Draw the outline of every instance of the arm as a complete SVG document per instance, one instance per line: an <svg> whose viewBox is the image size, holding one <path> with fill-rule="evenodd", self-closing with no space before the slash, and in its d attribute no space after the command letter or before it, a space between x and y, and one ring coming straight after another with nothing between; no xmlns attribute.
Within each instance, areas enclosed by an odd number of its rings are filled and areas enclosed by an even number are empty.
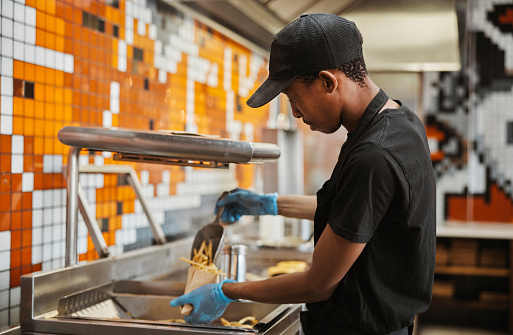
<svg viewBox="0 0 513 335"><path fill-rule="evenodd" d="M314 195L279 195L277 199L278 214L283 216L292 218L313 220L317 204L317 197Z"/></svg>
<svg viewBox="0 0 513 335"><path fill-rule="evenodd" d="M328 224L315 247L311 268L303 272L283 275L260 281L237 283L225 283L222 288L225 295L232 299L245 299L265 303L307 303L323 301L331 296L339 283L364 249L365 244L352 242L335 234Z"/></svg>

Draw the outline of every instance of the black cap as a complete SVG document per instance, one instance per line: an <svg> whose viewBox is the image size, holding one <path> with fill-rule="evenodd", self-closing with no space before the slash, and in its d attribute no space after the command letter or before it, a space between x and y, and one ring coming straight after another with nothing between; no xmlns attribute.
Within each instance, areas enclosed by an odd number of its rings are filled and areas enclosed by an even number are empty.
<svg viewBox="0 0 513 335"><path fill-rule="evenodd" d="M306 75L327 69L333 69L359 58L363 58L362 44L363 40L359 30L353 22L333 14L321 13L314 14L303 14L280 31L274 36L271 48L268 78L247 101L247 105L254 108L261 107L270 101L286 88L299 75Z"/></svg>

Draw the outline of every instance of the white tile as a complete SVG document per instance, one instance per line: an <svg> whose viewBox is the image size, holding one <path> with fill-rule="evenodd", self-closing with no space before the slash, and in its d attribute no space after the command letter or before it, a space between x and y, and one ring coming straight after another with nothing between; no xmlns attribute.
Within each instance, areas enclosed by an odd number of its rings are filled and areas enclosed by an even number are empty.
<svg viewBox="0 0 513 335"><path fill-rule="evenodd" d="M23 163L24 159L23 155L20 155L16 154L11 156L11 173L23 173Z"/></svg>
<svg viewBox="0 0 513 335"><path fill-rule="evenodd" d="M74 59L72 55L67 54L65 55L64 64L65 62L64 70L65 72L72 73L74 72Z"/></svg>
<svg viewBox="0 0 513 335"><path fill-rule="evenodd" d="M119 98L120 92L120 85L118 82L112 81L110 84L110 94L111 98Z"/></svg>
<svg viewBox="0 0 513 335"><path fill-rule="evenodd" d="M14 23L12 19L4 17L1 18L2 26L2 36L4 37L13 38L13 23Z"/></svg>
<svg viewBox="0 0 513 335"><path fill-rule="evenodd" d="M34 190L32 193L32 205L34 209L41 209L43 206L43 191L41 190ZM33 213L34 215L37 213Z"/></svg>
<svg viewBox="0 0 513 335"><path fill-rule="evenodd" d="M12 0L2 0L2 16L10 18L13 18L14 13L12 12L14 11L13 2Z"/></svg>
<svg viewBox="0 0 513 335"><path fill-rule="evenodd" d="M25 7L24 5L19 3L15 3L14 6L14 10L13 14L14 20L19 22L24 23L25 21Z"/></svg>
<svg viewBox="0 0 513 335"><path fill-rule="evenodd" d="M119 114L119 97L111 97L110 102L110 111L114 114Z"/></svg>
<svg viewBox="0 0 513 335"><path fill-rule="evenodd" d="M28 63L33 64L35 63L35 49L34 45L26 44L25 45L25 52L24 61Z"/></svg>
<svg viewBox="0 0 513 335"><path fill-rule="evenodd" d="M24 136L20 135L13 135L11 139L11 153L14 154L23 154L24 152Z"/></svg>
<svg viewBox="0 0 513 335"><path fill-rule="evenodd" d="M28 5L25 9L25 22L28 26L35 27L36 25L36 9L32 7L28 7Z"/></svg>
<svg viewBox="0 0 513 335"><path fill-rule="evenodd" d="M10 272L8 271L2 271L4 272L0 272L0 290L5 290L10 288Z"/></svg>
<svg viewBox="0 0 513 335"><path fill-rule="evenodd" d="M11 247L11 232L9 231L3 231L1 232L0 233L0 251L9 251Z"/></svg>
<svg viewBox="0 0 513 335"><path fill-rule="evenodd" d="M2 57L1 62L1 75L4 76L13 77L13 59L9 57Z"/></svg>
<svg viewBox="0 0 513 335"><path fill-rule="evenodd" d="M42 232L43 242L44 245L48 245L50 243L54 241L54 237L53 226L49 225L51 226L48 226L44 227ZM44 255L44 252L43 253Z"/></svg>
<svg viewBox="0 0 513 335"><path fill-rule="evenodd" d="M133 30L126 29L125 32L125 39L128 45L133 45L134 41L134 34Z"/></svg>
<svg viewBox="0 0 513 335"><path fill-rule="evenodd" d="M35 46L35 64L41 66L45 66L46 63L45 58L45 53L44 48L43 48L39 46Z"/></svg>
<svg viewBox="0 0 513 335"><path fill-rule="evenodd" d="M38 227L37 228L33 228L32 233L32 249L35 246L41 245L43 241L43 235L42 237L43 232L42 228ZM36 264L39 262L34 262L34 261L32 262Z"/></svg>
<svg viewBox="0 0 513 335"><path fill-rule="evenodd" d="M11 306L15 306L20 305L21 297L21 289L20 287L16 287L10 290L10 302Z"/></svg>
<svg viewBox="0 0 513 335"><path fill-rule="evenodd" d="M55 57L56 61L55 68L56 66L56 70L63 71L65 70L65 54L61 52L56 52Z"/></svg>
<svg viewBox="0 0 513 335"><path fill-rule="evenodd" d="M9 310L2 310L4 311L0 311L0 328L7 327L9 326Z"/></svg>
<svg viewBox="0 0 513 335"><path fill-rule="evenodd" d="M118 55L118 70L122 72L126 72L127 70L127 57L122 55Z"/></svg>
<svg viewBox="0 0 513 335"><path fill-rule="evenodd" d="M24 172L22 176L22 191L25 192L32 192L34 189L34 173L32 172Z"/></svg>
<svg viewBox="0 0 513 335"><path fill-rule="evenodd" d="M15 325L19 324L20 320L19 321L20 307L13 307L15 308L11 308L10 313L10 325L14 326Z"/></svg>
<svg viewBox="0 0 513 335"><path fill-rule="evenodd" d="M52 189L48 190L44 190L43 193L43 207L46 211L46 209L51 210L54 205L55 201L55 195L54 197L55 191Z"/></svg>
<svg viewBox="0 0 513 335"><path fill-rule="evenodd" d="M0 110L0 114L3 115L12 115L13 113L13 97L7 96L2 96L1 99Z"/></svg>
<svg viewBox="0 0 513 335"><path fill-rule="evenodd" d="M55 69L55 65L56 57L55 55L56 51L49 49L45 48L45 66L52 69Z"/></svg>
<svg viewBox="0 0 513 335"><path fill-rule="evenodd" d="M10 259L11 258L10 251L3 251L1 252L0 253L0 271L10 270Z"/></svg>
<svg viewBox="0 0 513 335"><path fill-rule="evenodd" d="M36 245L38 246L33 245L31 249L32 249L32 264L38 264L42 262L42 246L40 245Z"/></svg>
<svg viewBox="0 0 513 335"><path fill-rule="evenodd" d="M0 291L0 310L4 309L9 307L9 290L3 290L5 291ZM2 326L0 323L0 327Z"/></svg>
<svg viewBox="0 0 513 335"><path fill-rule="evenodd" d="M51 227L53 224L53 213L52 208L43 208L43 227L48 228L46 227ZM51 239L47 239L47 235L46 237L44 230L43 233L44 242L45 241L51 241Z"/></svg>
<svg viewBox="0 0 513 335"><path fill-rule="evenodd" d="M35 44L36 38L36 28L31 26L25 26L24 31L25 35L23 41L28 44L33 45Z"/></svg>
<svg viewBox="0 0 513 335"><path fill-rule="evenodd" d="M111 128L112 126L112 112L106 110L103 112L102 125L105 128Z"/></svg>
<svg viewBox="0 0 513 335"><path fill-rule="evenodd" d="M8 77L2 76L1 81L1 95L6 96L13 96L13 79L12 77Z"/></svg>
<svg viewBox="0 0 513 335"><path fill-rule="evenodd" d="M25 57L25 45L23 42L17 41L15 39L14 44L13 57L15 60L24 61Z"/></svg>
<svg viewBox="0 0 513 335"><path fill-rule="evenodd" d="M1 53L3 56L10 57L12 58L13 54L13 41L11 38L7 38L2 36L1 43Z"/></svg>
<svg viewBox="0 0 513 335"><path fill-rule="evenodd" d="M139 20L137 24L137 33L142 36L145 36L146 34L146 24L140 20Z"/></svg>
<svg viewBox="0 0 513 335"><path fill-rule="evenodd" d="M25 39L25 25L22 23L18 22L14 22L13 29L14 29L13 34L14 39L20 41L24 41Z"/></svg>

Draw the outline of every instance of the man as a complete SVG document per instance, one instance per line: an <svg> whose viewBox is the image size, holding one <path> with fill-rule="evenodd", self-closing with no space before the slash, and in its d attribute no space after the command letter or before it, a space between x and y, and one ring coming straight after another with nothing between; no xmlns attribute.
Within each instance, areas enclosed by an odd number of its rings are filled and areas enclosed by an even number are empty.
<svg viewBox="0 0 513 335"><path fill-rule="evenodd" d="M233 222L243 215L277 214L296 218L313 219L315 247L311 267L304 272L284 275L260 281L240 283L226 282L208 285L175 300L170 304L176 306L191 303L195 306L188 322L209 322L220 316L228 304L235 299L246 299L266 303L306 303L308 311L300 317L305 334L412 334L414 316L426 310L430 304L434 272L435 250L435 183L425 131L422 122L402 102L390 100L368 76L363 58L361 34L353 22L332 14L304 14L275 35L271 49L269 77L248 101L250 107L260 107L282 92L289 98L293 115L309 125L312 130L333 134L342 124L348 131L348 138L342 148L332 175L315 196L265 194L261 195L237 188L217 204L225 207L223 221Z"/></svg>

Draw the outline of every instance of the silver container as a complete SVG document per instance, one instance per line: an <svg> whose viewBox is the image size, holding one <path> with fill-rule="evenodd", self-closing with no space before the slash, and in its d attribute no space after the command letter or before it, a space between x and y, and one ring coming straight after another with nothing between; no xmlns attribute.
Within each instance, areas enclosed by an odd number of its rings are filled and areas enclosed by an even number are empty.
<svg viewBox="0 0 513 335"><path fill-rule="evenodd" d="M246 256L248 248L246 245L238 244L233 245L228 245L224 246L223 251L221 268L227 276L227 278L242 282L246 281L246 272L247 268L246 263Z"/></svg>

